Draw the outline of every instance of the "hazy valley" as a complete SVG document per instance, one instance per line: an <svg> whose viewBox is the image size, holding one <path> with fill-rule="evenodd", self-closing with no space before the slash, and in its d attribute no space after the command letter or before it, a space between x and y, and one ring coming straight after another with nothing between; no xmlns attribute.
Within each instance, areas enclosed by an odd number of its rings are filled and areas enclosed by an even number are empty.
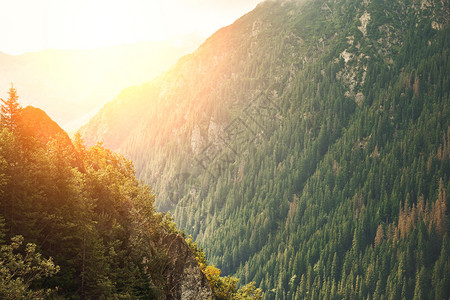
<svg viewBox="0 0 450 300"><path fill-rule="evenodd" d="M170 40L158 42L143 42L134 44L88 50L46 50L38 52L15 55L0 54L0 86L3 90L2 95L7 91L12 83L20 90L21 102L24 106L29 105L37 106L44 110L66 130L73 132L90 119L104 104L113 99L125 88L147 82L166 70L182 56L195 50L202 41L200 37L193 35Z"/></svg>

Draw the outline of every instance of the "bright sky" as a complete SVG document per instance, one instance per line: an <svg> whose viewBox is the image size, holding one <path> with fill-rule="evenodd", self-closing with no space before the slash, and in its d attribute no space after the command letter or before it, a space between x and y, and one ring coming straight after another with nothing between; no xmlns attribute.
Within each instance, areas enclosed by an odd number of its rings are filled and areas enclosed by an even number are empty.
<svg viewBox="0 0 450 300"><path fill-rule="evenodd" d="M222 27L230 24L236 19L253 9L261 0L0 0L0 51L12 54L17 54L51 48L62 49L85 49L143 41L168 39L174 36L196 33L206 37Z"/></svg>

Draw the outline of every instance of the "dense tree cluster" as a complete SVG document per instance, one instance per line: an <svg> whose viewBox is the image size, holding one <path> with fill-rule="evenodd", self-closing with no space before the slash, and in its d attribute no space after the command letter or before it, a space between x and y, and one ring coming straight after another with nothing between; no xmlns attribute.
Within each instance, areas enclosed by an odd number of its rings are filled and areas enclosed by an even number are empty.
<svg viewBox="0 0 450 300"><path fill-rule="evenodd" d="M71 298L94 299L160 299L170 295L171 288L161 274L164 266L170 258L165 254L167 245L159 243L161 237L177 230L169 217L154 210L155 196L148 186L142 184L136 179L132 162L98 144L89 148L85 147L79 135L75 137L73 144L62 135L48 137L48 142L44 143L24 129L25 123L21 121L21 111L15 89L11 88L9 100L3 101L0 134L0 298L15 299L35 299L55 295ZM250 285L238 292L235 284L238 279L233 279L232 292L221 299L259 299L261 292ZM208 268L204 253L194 246L197 256L202 257L202 270ZM196 245L192 240L188 240L189 244ZM220 276L214 280L223 280Z"/></svg>
<svg viewBox="0 0 450 300"><path fill-rule="evenodd" d="M81 143L76 143L76 153L63 141L59 141L57 136L45 146L31 137L26 136L18 127L2 126L0 134L0 154L2 183L0 197L0 211L5 220L5 232L7 239L19 234L28 242L35 243L45 256L51 256L60 269L53 277L39 280L35 287L58 288L63 295L77 295L84 298L143 295L151 293L153 289L163 288L147 269L152 271L157 263L154 259L149 259L146 266L142 264L142 258L151 254L150 242L160 231L161 215L155 214L153 207L154 196L149 189L141 185L134 177L134 171L131 163L120 156L98 145L87 150ZM74 166L72 156L81 156L82 166ZM2 114L2 120L6 119Z"/></svg>

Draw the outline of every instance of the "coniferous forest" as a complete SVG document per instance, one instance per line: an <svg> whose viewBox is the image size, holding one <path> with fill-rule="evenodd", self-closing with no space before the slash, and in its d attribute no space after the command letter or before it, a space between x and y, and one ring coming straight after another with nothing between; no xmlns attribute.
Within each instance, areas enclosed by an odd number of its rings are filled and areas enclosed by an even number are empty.
<svg viewBox="0 0 450 300"><path fill-rule="evenodd" d="M178 226L194 237L205 250L208 258L226 274L233 274L245 281L254 281L264 292L264 299L447 299L450 295L448 223L449 157L450 120L449 1L319 1L275 1L262 3L255 10L214 34L193 54L182 59L169 71L147 85L126 91L102 110L81 132L89 143L98 139L134 160L139 178L153 186L158 196L155 203L158 210L171 211ZM125 124L126 115L136 121ZM125 116L117 117L117 111L126 111Z"/></svg>
<svg viewBox="0 0 450 300"><path fill-rule="evenodd" d="M73 141L40 110L19 107L17 92L12 86L8 99L2 101L0 143L0 256L0 296L6 298L34 298L50 296L79 299L175 299L167 269L171 262L171 245L165 242L171 235L182 237L212 292L214 299L450 299L450 230L449 214L450 164L450 4L448 0L377 1L373 0L293 0L261 2L254 10L208 38L197 51L180 59L171 69L145 85L126 89L80 129Z"/></svg>

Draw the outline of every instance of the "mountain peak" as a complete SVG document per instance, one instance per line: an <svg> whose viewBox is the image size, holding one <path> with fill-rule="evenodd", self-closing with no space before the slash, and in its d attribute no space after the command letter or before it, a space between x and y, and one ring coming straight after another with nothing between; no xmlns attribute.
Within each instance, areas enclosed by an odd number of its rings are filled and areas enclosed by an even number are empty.
<svg viewBox="0 0 450 300"><path fill-rule="evenodd" d="M28 106L22 109L22 116L25 126L26 130L34 136L41 142L45 144L50 141L50 139L60 136L65 143L65 144L73 146L70 138L66 132L54 121L48 116L46 112L39 108L31 106Z"/></svg>

